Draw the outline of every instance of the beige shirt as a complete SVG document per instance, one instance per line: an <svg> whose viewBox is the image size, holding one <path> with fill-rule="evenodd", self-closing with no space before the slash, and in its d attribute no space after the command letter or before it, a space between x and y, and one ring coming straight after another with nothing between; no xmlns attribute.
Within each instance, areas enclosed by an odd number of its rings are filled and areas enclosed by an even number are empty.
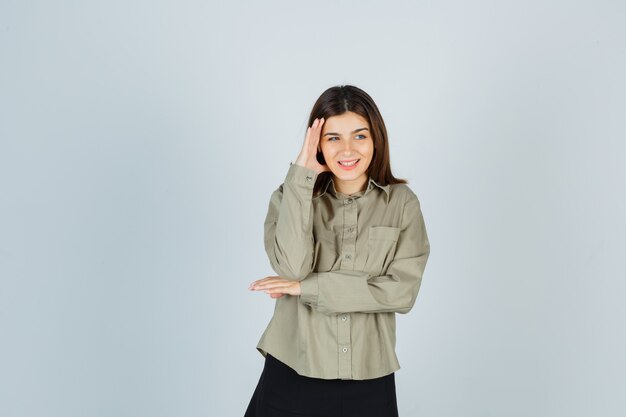
<svg viewBox="0 0 626 417"><path fill-rule="evenodd" d="M256 347L263 356L269 353L292 368L301 375L326 379L369 379L384 376L401 368L396 355L395 313L408 313L414 305L430 251L430 247L418 198L406 184L379 185L370 178L365 190L349 195L337 192L332 179L320 195L313 197L313 188L318 174L314 170L291 163L284 182L272 193L264 226L264 245L273 270L280 276L301 282L301 296L285 295L275 300L274 314Z"/></svg>

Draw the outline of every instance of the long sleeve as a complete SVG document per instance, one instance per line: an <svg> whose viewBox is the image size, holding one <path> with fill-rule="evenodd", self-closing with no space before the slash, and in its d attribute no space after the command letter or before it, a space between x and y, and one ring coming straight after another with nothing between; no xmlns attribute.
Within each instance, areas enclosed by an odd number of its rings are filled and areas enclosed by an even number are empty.
<svg viewBox="0 0 626 417"><path fill-rule="evenodd" d="M295 280L303 280L313 269L314 240L313 235L313 213L312 198L313 188L318 174L314 170L292 163L289 168L284 182L273 193L270 199L268 211L264 224L264 245L272 267L276 273L284 278Z"/></svg>
<svg viewBox="0 0 626 417"><path fill-rule="evenodd" d="M363 271L343 270L310 273L301 283L300 301L325 314L359 312L391 312L406 313L411 310L415 302L421 283L422 277L430 251L430 246L419 202L415 194L412 194L404 204L401 228L394 258L387 268L385 275L373 276Z"/></svg>

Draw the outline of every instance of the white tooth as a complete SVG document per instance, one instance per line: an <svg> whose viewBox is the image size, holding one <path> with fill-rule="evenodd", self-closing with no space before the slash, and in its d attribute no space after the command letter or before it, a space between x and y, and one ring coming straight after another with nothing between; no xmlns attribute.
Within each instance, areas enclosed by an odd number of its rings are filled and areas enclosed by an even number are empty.
<svg viewBox="0 0 626 417"><path fill-rule="evenodd" d="M355 163L359 161L357 160L354 161L349 163L347 162L342 162L340 161L339 163L345 166L351 166L355 164L357 164Z"/></svg>

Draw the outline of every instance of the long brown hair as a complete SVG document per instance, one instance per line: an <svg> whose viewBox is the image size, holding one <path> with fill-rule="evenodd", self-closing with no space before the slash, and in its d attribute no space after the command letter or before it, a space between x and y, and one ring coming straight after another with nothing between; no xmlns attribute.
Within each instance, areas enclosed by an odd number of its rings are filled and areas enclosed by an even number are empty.
<svg viewBox="0 0 626 417"><path fill-rule="evenodd" d="M352 85L340 85L331 87L324 91L314 104L309 117L308 126L311 126L314 120L322 117L326 120L333 116L337 116L349 111L357 114L366 119L370 126L374 147L373 158L366 172L375 181L382 186L389 184L408 183L407 180L394 177L391 171L390 162L387 130L381 114L373 99L364 91ZM332 179L332 172L328 171L319 174L312 194L317 195L322 188Z"/></svg>

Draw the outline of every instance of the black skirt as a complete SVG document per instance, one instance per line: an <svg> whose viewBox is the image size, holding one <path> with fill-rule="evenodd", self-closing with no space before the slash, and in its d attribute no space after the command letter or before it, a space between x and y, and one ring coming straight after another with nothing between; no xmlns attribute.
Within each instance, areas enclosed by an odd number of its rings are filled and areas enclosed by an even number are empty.
<svg viewBox="0 0 626 417"><path fill-rule="evenodd" d="M319 379L300 375L291 368L267 353L263 370L244 417L398 417L397 404L394 373L378 378L365 380Z"/></svg>

